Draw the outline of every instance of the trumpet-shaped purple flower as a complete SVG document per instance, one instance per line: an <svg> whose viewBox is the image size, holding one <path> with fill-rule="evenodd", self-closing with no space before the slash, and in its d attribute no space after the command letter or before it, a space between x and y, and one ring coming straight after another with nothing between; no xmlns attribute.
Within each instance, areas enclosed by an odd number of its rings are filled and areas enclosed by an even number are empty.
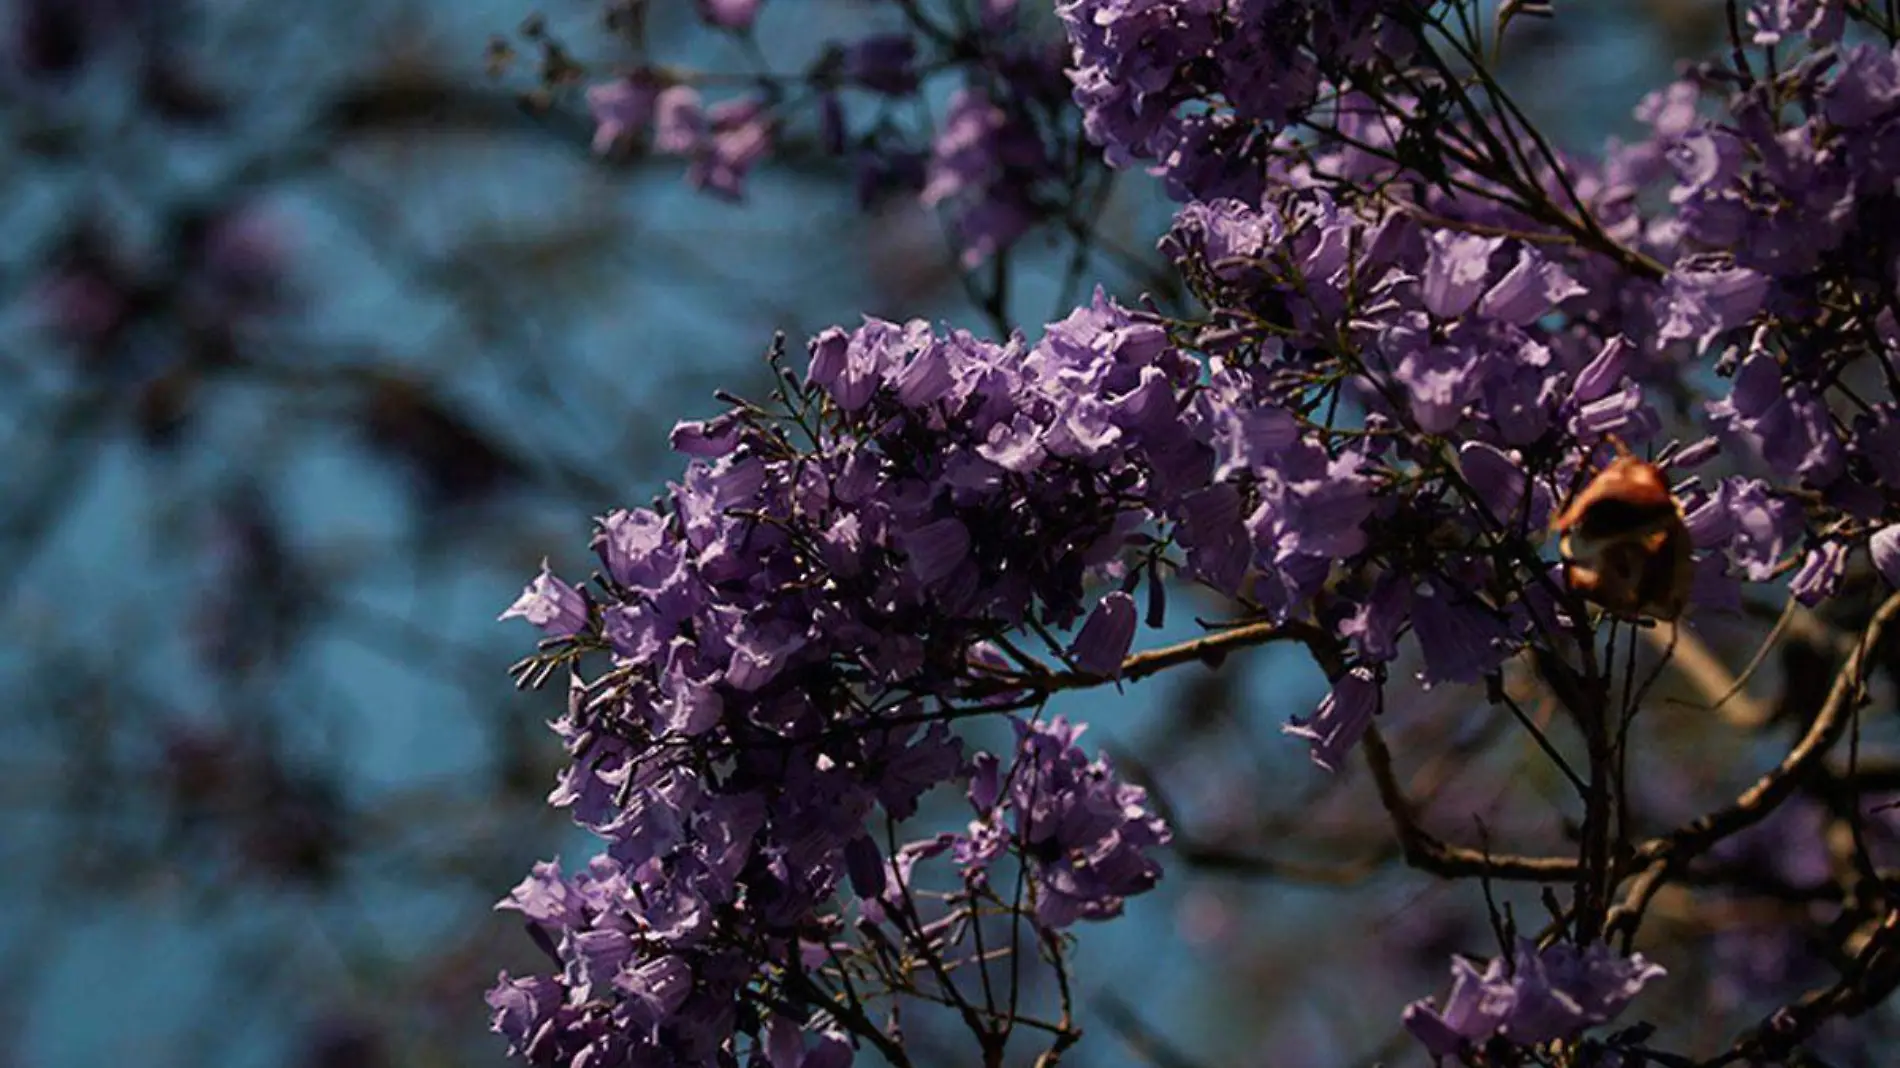
<svg viewBox="0 0 1900 1068"><path fill-rule="evenodd" d="M1761 309L1769 289L1770 279L1759 272L1742 267L1713 265L1686 265L1671 271L1659 310L1661 321L1657 336L1661 341L1687 340L1704 348L1717 336L1744 324Z"/></svg>
<svg viewBox="0 0 1900 1068"><path fill-rule="evenodd" d="M1504 239L1441 230L1432 232L1429 257L1426 262L1422 283L1423 303L1428 312L1441 318L1454 319L1464 314L1485 293L1490 275L1490 260L1503 244Z"/></svg>
<svg viewBox="0 0 1900 1068"><path fill-rule="evenodd" d="M1091 613L1070 648L1071 661L1079 671L1111 678L1120 677L1123 662L1132 644L1137 621L1137 614L1133 598L1126 592L1116 591L1103 598Z"/></svg>
<svg viewBox="0 0 1900 1068"><path fill-rule="evenodd" d="M1381 688L1370 669L1356 666L1337 679L1310 719L1296 717L1283 729L1286 734L1307 739L1310 743L1313 763L1329 771L1338 771L1347 755L1363 736L1381 702Z"/></svg>
<svg viewBox="0 0 1900 1068"><path fill-rule="evenodd" d="M1510 652L1511 630L1493 609L1477 601L1461 598L1449 584L1437 579L1421 585L1413 591L1411 613L1425 663L1420 679L1426 688L1442 682L1474 683L1498 669Z"/></svg>
<svg viewBox="0 0 1900 1068"><path fill-rule="evenodd" d="M559 638L571 637L585 629L588 623L588 611L585 599L577 589L554 575L544 560L541 574L526 587L521 596L497 618L504 620L521 617L539 628L548 636Z"/></svg>
<svg viewBox="0 0 1900 1068"><path fill-rule="evenodd" d="M1843 472L1845 453L1826 407L1806 384L1785 382L1776 359L1767 353L1757 352L1745 360L1736 374L1729 398L1709 405L1709 416L1717 429L1747 442L1760 453L1777 475L1786 478L1799 478L1816 487L1829 485Z"/></svg>
<svg viewBox="0 0 1900 1068"><path fill-rule="evenodd" d="M1463 1049L1480 1046L1496 1035L1524 1047L1571 1036L1614 1019L1647 983L1666 973L1639 954L1621 958L1601 942L1582 949L1562 942L1538 950L1530 940L1520 940L1510 962L1495 958L1481 971L1462 958L1453 958L1453 989L1441 1009L1430 998L1413 1003L1404 1010L1404 1025L1435 1056L1457 1056Z"/></svg>

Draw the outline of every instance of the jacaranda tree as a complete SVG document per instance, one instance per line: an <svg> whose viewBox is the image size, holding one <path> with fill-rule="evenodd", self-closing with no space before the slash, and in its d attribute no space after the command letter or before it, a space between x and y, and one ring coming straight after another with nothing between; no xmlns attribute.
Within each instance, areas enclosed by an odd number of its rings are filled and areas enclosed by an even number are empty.
<svg viewBox="0 0 1900 1068"><path fill-rule="evenodd" d="M511 1052L538 1066L913 1063L922 1031L961 1064L1053 1063L1088 1047L1072 947L1161 880L1176 833L1159 801L1047 706L1059 694L1229 666L1253 646L1296 646L1330 679L1330 693L1284 729L1326 777L1363 763L1389 858L1490 904L1484 942L1446 948L1449 983L1417 990L1389 1059L1497 1066L1879 1063L1878 1010L1900 981L1900 874L1882 795L1900 787L1879 675L1896 667L1900 531L1900 10L1868 0L1727 0L1727 47L1646 98L1643 138L1567 153L1538 128L1498 74L1520 35L1565 20L1567 5L1466 0L1061 0L1053 48L1035 2L890 3L907 29L840 41L797 71L776 70L766 23L800 0L698 0L707 27L745 41L759 69L715 76L646 52L640 2L616 7L627 66L584 72L541 37L551 87L584 81L603 157L674 157L695 188L740 199L752 167L780 152L849 160L863 205L907 197L945 212L966 281L994 336L876 318L767 350L775 387L671 432L684 467L659 498L596 520L593 575L541 573L509 610L545 634L515 674L524 686L564 679L567 706L553 726L570 759L550 799L600 838L594 858L540 865L506 898L549 959L541 973L503 976L487 998ZM1491 722L1533 747L1558 799L1533 851L1492 821L1427 826L1408 766L1440 757L1387 737L1429 715L1446 739ZM1097 294L1043 327L1014 322L1007 266L1019 246L1066 248L1075 276L1101 261L1104 191L1141 173L1180 204L1159 245L1173 269L1139 302ZM1680 976L1705 972L1714 949L1679 932L1748 905L1763 909L1750 977L1771 1007L1732 1028ZM1763 652L1782 644L1782 700L1767 708L1720 653L1750 621ZM1186 612L1204 632L1184 642L1143 639ZM1687 679L1698 708L1658 697Z"/></svg>

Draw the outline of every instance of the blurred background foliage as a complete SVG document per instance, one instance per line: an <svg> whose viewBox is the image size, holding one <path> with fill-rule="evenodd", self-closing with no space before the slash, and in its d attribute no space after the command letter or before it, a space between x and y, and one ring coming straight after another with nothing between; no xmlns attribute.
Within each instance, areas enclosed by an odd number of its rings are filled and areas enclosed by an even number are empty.
<svg viewBox="0 0 1900 1068"><path fill-rule="evenodd" d="M679 465L664 447L672 423L709 412L713 388L763 394L767 345L868 313L994 329L971 284L1001 285L1009 320L1031 332L1096 282L1125 299L1169 293L1153 244L1170 210L1144 175L1125 175L1095 205L1079 269L1074 234L1050 225L966 279L938 217L906 200L862 208L851 171L794 124L736 205L693 193L674 159L595 153L582 89L626 61L609 0L410 0L285 6L256 0L7 0L0 74L0 441L0 851L0 1063L50 1068L107 1064L359 1066L500 1064L480 995L501 967L532 967L537 955L512 918L489 908L538 859L588 847L544 801L561 752L542 726L559 694L513 694L504 671L533 638L493 620L547 552L562 573L585 574L588 517L648 498ZM1085 1003L1097 1024L1071 1063L1367 1063L1399 1051L1397 1006L1443 986L1446 954L1494 947L1476 889L1403 872L1363 774L1319 774L1278 726L1310 708L1323 682L1309 665L1262 651L1239 671L1188 674L1075 705L1121 762L1154 781L1181 834L1167 884L1118 924L1084 933ZM1721 4L1697 0L1569 2L1516 37L1504 75L1565 144L1582 151L1630 125L1629 111L1681 55L1702 55L1719 39ZM1556 784L1513 772L1537 762L1495 717L1469 718L1472 694L1422 693L1395 726L1431 823L1513 839L1555 835ZM647 44L664 62L743 84L761 68L797 73L829 42L903 24L885 0L765 0L757 46L702 26L688 0L650 3ZM903 120L927 126L949 91L932 88ZM1732 665L1749 652L1740 630L1714 639ZM1024 0L1032 23L1054 39L1046 1Z"/></svg>

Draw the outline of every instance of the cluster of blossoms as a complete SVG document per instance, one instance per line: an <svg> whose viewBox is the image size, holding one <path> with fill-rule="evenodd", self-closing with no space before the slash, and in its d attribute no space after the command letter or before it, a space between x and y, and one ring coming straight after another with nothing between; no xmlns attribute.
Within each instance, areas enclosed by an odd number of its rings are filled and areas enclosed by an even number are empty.
<svg viewBox="0 0 1900 1068"><path fill-rule="evenodd" d="M1051 929L1112 914L1159 876L1148 850L1167 839L1135 791L1083 756L1066 724L1019 721L1022 751L1006 775L991 756L968 762L942 720L989 708L1029 682L972 668L1002 655L986 643L1026 624L1080 630L1066 653L1078 671L1114 675L1135 634L1135 608L1127 591L1085 603L1092 577L1154 584L1162 540L1147 529L1178 511L1221 569L1239 573L1250 554L1241 487L1283 475L1268 463L1327 464L1296 449L1269 459L1263 442L1287 437L1271 418L1255 429L1213 423L1211 405L1186 403L1200 369L1153 326L1100 298L1031 347L879 321L817 337L796 417L770 422L748 406L675 432L675 447L697 458L663 507L607 515L595 544L604 568L597 597L545 573L511 610L555 637L604 645L616 666L576 689L561 731L574 758L554 799L610 843L606 858L577 883L543 869L511 902L559 936L560 998L541 980L507 980L495 993L500 1025L537 1062L595 1046L707 1051L701 1037L730 1032L739 991L833 925L840 894L866 901L908 892L903 877L920 855L870 833L882 821L908 819L930 787L968 774L977 825L952 848L970 883L1005 853L1023 859L1037 922ZM597 982L585 946L616 946L611 974ZM1298 521L1298 490L1275 486L1286 519ZM1217 500L1206 501L1215 468L1231 469ZM694 980L669 996L675 971Z"/></svg>
<svg viewBox="0 0 1900 1068"><path fill-rule="evenodd" d="M1407 629L1417 633L1423 658L1422 683L1475 682L1496 671L1515 647L1558 624L1562 608L1541 562L1495 553L1498 539L1536 542L1570 486L1611 438L1637 443L1653 436L1660 422L1632 373L1632 346L1621 337L1543 325L1582 292L1564 268L1531 244L1427 229L1401 210L1370 211L1343 206L1321 189L1292 189L1258 206L1222 199L1184 207L1166 243L1191 286L1220 314L1198 336L1199 347L1254 364L1256 377L1292 391L1288 404L1308 416L1342 402L1361 413L1361 430L1311 426L1302 441L1339 441L1334 466L1381 473L1387 492L1369 501L1336 469L1314 483L1344 509L1317 513L1309 537L1325 537L1326 572L1305 575L1294 557L1255 560L1254 597L1269 607L1310 613L1346 638L1363 668L1391 662ZM1365 670L1340 677L1341 688L1301 730L1316 738L1316 757L1331 767L1358 736L1332 722L1363 725L1377 699Z"/></svg>
<svg viewBox="0 0 1900 1068"><path fill-rule="evenodd" d="M595 150L607 155L641 142L657 154L685 159L689 184L722 199L743 200L748 173L774 151L781 134L801 109L809 108L823 152L848 159L857 173L858 199L868 207L896 194L913 198L925 207L946 209L966 267L974 267L1015 242L1051 211L1048 202L1066 178L1050 139L1066 94L1059 49L1016 40L1017 0L985 0L977 23L951 32L934 24L827 43L804 72L794 76L761 75L758 89L708 105L690 72L647 64L588 88L585 98L595 123ZM891 104L923 98L927 71L953 70L959 81L929 142L920 146L916 133L893 121ZM702 4L702 18L722 30L745 35L753 34L761 4ZM919 43L943 46L943 57L925 55Z"/></svg>
<svg viewBox="0 0 1900 1068"><path fill-rule="evenodd" d="M605 516L595 543L604 571L585 592L545 572L509 612L543 628L557 653L605 652L613 667L577 681L561 733L573 758L555 798L610 844L580 877L543 867L509 899L545 933L560 974L503 982L491 996L500 1029L537 1064L639 1055L703 1064L741 1032L777 1067L830 1060L867 1031L829 1013L786 1014L825 1002L810 974L859 938L940 948L956 912L926 920L914 882L925 861L955 865L953 901L999 904L1044 934L1113 914L1156 882L1169 830L1062 719L1015 718L1016 753L966 755L951 721L1039 708L1052 691L1120 678L1140 624L1163 624L1168 583L1193 584L1240 608L1245 624L1306 641L1332 680L1317 710L1288 724L1323 768L1339 768L1381 711L1402 655L1421 685L1499 683L1511 657L1534 648L1539 672L1597 641L1586 589L1545 543L1613 451L1645 449L1662 516L1616 501L1646 554L1673 539L1684 601L1702 611L1737 608L1745 585L1780 582L1809 605L1835 593L1860 545L1900 585L1900 466L1900 256L1890 240L1849 241L1900 218L1900 49L1840 48L1845 5L1820 0L1757 0L1743 19L1756 45L1808 45L1804 59L1768 76L1701 70L1638 108L1650 135L1592 160L1488 147L1483 108L1433 49L1434 6L1407 2L1306 3L1294 0L1066 0L1074 97L1111 167L1147 160L1185 204L1161 246L1207 315L1187 323L1097 297L1031 343L873 320L813 339L808 373L784 376L778 413L745 403L673 434L689 470L655 507ZM1602 914L1572 927L1584 941L1520 946L1483 969L1460 959L1445 1007L1415 1002L1404 1022L1434 1056L1467 1058L1574 1037L1613 1018L1663 969L1600 943ZM1030 188L1052 158L1050 129L1020 104L1034 63L956 93L930 155L905 168L866 135L880 175L908 174L925 203L957 205L966 267L998 253L1039 218ZM694 92L638 76L592 93L606 145L653 120L661 150L719 152L719 119L680 139L667 107ZM920 91L910 40L878 37L830 53L817 82L896 96ZM934 786L962 781L974 816L966 829L900 843L896 830ZM1612 762L1594 739L1597 800L1587 833L1605 840ZM998 863L1022 873L1027 904L996 897ZM1692 475L1720 454L1744 458L1742 474ZM846 143L842 107L824 111L832 142ZM1701 109L1729 87L1720 120Z"/></svg>
<svg viewBox="0 0 1900 1068"><path fill-rule="evenodd" d="M512 902L560 933L561 980L509 980L496 992L499 1025L536 1060L604 1043L700 1050L732 1022L741 991L836 924L841 895L894 904L917 860L949 854L972 887L999 855L1015 855L1028 871L1035 922L1050 928L1114 914L1159 874L1148 851L1168 838L1133 790L1081 755L1069 726L1018 721L1023 750L1007 778L988 754L967 762L943 722L1034 691L1040 665L1013 659L1007 633L1080 627L1060 656L1082 678L1115 677L1135 637L1144 583L1152 626L1164 618L1163 579L1172 572L1240 601L1265 620L1326 623L1349 654L1307 733L1319 761L1335 766L1366 726L1403 634L1417 635L1426 683L1479 681L1559 611L1533 569L1498 560L1490 540L1544 523L1561 471L1575 471L1589 450L1565 447L1533 483L1505 449L1643 431L1645 410L1612 339L1594 353L1538 337L1536 325L1569 290L1561 271L1528 247L1436 240L1396 214L1373 223L1312 190L1262 209L1227 201L1187 208L1170 240L1190 277L1242 284L1282 316L1272 359L1192 355L1159 324L1099 296L1032 345L877 321L814 339L809 372L780 419L748 405L675 431L674 447L695 459L665 504L601 520L599 596L545 573L510 610L557 638L605 645L616 667L576 687L561 731L574 758L555 799L610 842L605 870L632 888L610 898L544 870ZM978 818L969 833L900 846L867 833L877 816L908 818L928 788L963 775ZM1364 410L1369 433L1336 433L1311 419L1342 392ZM1326 325L1360 299L1365 342L1350 363ZM1447 458L1387 429L1400 425L1471 439ZM612 983L588 982L587 939L616 945ZM678 968L696 978L691 1001L642 986ZM1275 294L1268 261L1291 264L1302 280ZM548 899L616 902L579 910L538 905ZM1120 584L1089 607L1088 582ZM1344 253L1355 244L1388 250L1356 261Z"/></svg>
<svg viewBox="0 0 1900 1068"><path fill-rule="evenodd" d="M1400 62L1412 51L1410 22L1428 5L1412 0L1350 0L1341 3L1304 0L1064 0L1057 8L1073 47L1074 100L1084 113L1087 133L1111 166L1124 167L1145 159L1178 199L1224 196L1255 199L1266 189L1266 166L1281 132L1300 123L1323 96L1351 83L1353 74L1376 58Z"/></svg>
<svg viewBox="0 0 1900 1068"><path fill-rule="evenodd" d="M698 88L683 84L666 85L649 73L641 72L589 89L588 102L596 120L595 148L603 152L650 128L652 151L688 160L688 180L693 187L733 201L742 198L748 172L771 151L776 124L765 100L739 96L707 107Z"/></svg>
<svg viewBox="0 0 1900 1068"><path fill-rule="evenodd" d="M1509 962L1495 958L1482 971L1464 958L1454 958L1452 990L1441 1010L1429 999L1416 1002L1405 1010L1405 1026L1436 1056L1458 1056L1464 1049L1481 1048L1496 1035L1523 1047L1572 1036L1584 1029L1613 1019L1650 981L1663 975L1665 970L1636 954L1622 958L1600 942L1585 949L1559 942L1540 950L1530 941L1520 940Z"/></svg>

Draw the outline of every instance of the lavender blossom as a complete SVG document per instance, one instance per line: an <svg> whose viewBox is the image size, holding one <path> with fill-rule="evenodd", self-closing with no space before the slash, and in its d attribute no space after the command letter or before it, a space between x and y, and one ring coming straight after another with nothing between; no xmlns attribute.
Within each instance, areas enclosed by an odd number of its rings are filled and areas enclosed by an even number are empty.
<svg viewBox="0 0 1900 1068"><path fill-rule="evenodd" d="M526 587L520 597L497 618L502 620L522 618L540 628L547 636L559 638L572 637L585 629L588 623L588 611L586 601L578 590L553 574L544 559L541 575Z"/></svg>
<svg viewBox="0 0 1900 1068"><path fill-rule="evenodd" d="M1144 790L1115 780L1106 758L1089 759L1075 743L1084 728L1058 717L1046 723L1015 720L1018 743L1013 768L1003 769L994 757L980 757L970 796L980 812L960 850L975 869L986 867L1007 840L1022 850L1029 865L1038 924L1051 929L1065 928L1080 920L1101 920L1120 915L1126 898L1151 890L1161 877L1160 865L1147 853L1171 840L1167 826L1146 810Z"/></svg>
<svg viewBox="0 0 1900 1068"><path fill-rule="evenodd" d="M1539 950L1531 941L1520 939L1509 963L1495 958L1481 972L1462 958L1453 958L1453 989L1441 1009L1430 998L1414 1002L1404 1010L1404 1025L1435 1056L1458 1056L1465 1049L1481 1046L1495 1035L1522 1047L1573 1037L1585 1029L1613 1020L1647 983L1666 972L1639 954L1621 958L1600 942L1585 948L1558 942Z"/></svg>
<svg viewBox="0 0 1900 1068"><path fill-rule="evenodd" d="M1136 610L1133 599L1128 593L1117 591L1103 598L1092 612L1070 648L1070 657L1078 670L1091 674L1112 678L1120 677L1123 661L1132 643L1137 620Z"/></svg>
<svg viewBox="0 0 1900 1068"><path fill-rule="evenodd" d="M1305 738L1312 744L1312 762L1328 771L1338 771L1348 753L1364 734L1381 702L1381 687L1370 669L1357 667L1350 670L1335 682L1310 719L1295 717L1283 730L1287 734Z"/></svg>
<svg viewBox="0 0 1900 1068"><path fill-rule="evenodd" d="M1889 585L1900 589L1900 526L1890 525L1882 528L1873 535L1869 543L1871 557L1876 569Z"/></svg>
<svg viewBox="0 0 1900 1068"><path fill-rule="evenodd" d="M660 88L651 78L643 75L632 75L590 87L586 93L586 100L596 126L593 147L596 152L605 154L642 133L653 121Z"/></svg>

